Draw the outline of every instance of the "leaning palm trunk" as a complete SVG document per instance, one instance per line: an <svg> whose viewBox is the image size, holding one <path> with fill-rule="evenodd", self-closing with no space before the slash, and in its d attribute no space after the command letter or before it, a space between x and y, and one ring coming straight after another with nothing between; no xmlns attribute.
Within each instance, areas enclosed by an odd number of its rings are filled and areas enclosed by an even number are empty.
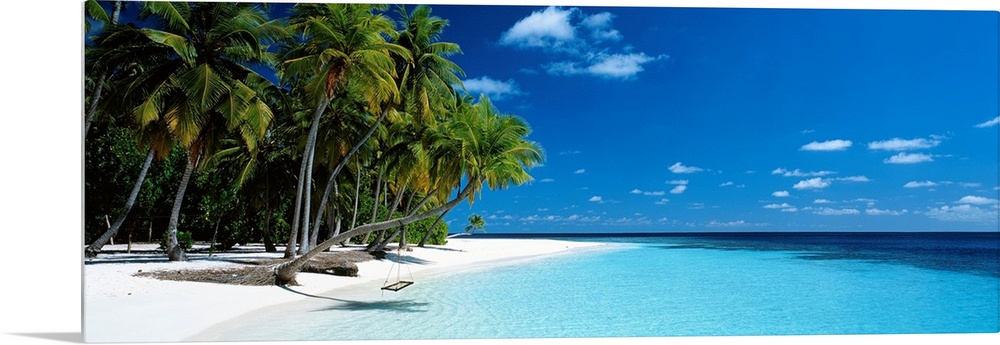
<svg viewBox="0 0 1000 345"><path fill-rule="evenodd" d="M289 262L275 266L276 282L277 285L296 284L295 277L297 272L303 267L305 263L318 254L328 249L335 244L353 236L405 225L424 219L429 218L442 212L453 208L468 197L472 193L474 184L468 184L466 187L457 197L442 205L422 213L409 215L404 217L373 223L362 225L333 237L321 243L301 256Z"/></svg>
<svg viewBox="0 0 1000 345"><path fill-rule="evenodd" d="M193 158L189 152L187 164L175 197L168 226L167 254L170 261L188 261L183 248L178 242L177 231L181 206L183 201L184 195L198 158L196 154Z"/></svg>
<svg viewBox="0 0 1000 345"><path fill-rule="evenodd" d="M398 192L391 207L389 207L389 216L386 218L392 218L395 214L395 210L398 208L403 196L405 193L405 187L402 187ZM377 251L381 244L384 239L385 229L382 229L378 234L375 240L367 246L366 251L371 252Z"/></svg>
<svg viewBox="0 0 1000 345"><path fill-rule="evenodd" d="M395 240L402 232L404 240L400 242L400 248L405 250L405 226L400 226L397 230L387 237L371 250L371 252L380 251L384 251L388 244ZM425 204L432 198L434 193L433 192L425 196L415 207L411 202L414 195L412 192L407 202L410 206L407 215L412 215L418 211Z"/></svg>
<svg viewBox="0 0 1000 345"><path fill-rule="evenodd" d="M291 258L295 256L298 239L298 234L300 230L300 223L302 216L302 210L304 190L308 184L307 177L307 170L311 178L311 167L309 158L315 144L318 133L320 117L325 110L329 102L328 99L323 99L318 104L313 117L305 149L303 155L298 178L295 206L290 234L284 255L285 258Z"/></svg>
<svg viewBox="0 0 1000 345"><path fill-rule="evenodd" d="M359 204L360 189L361 181L361 167L360 163L357 163L357 179L355 184L356 190L354 196L354 202L353 207L352 218L351 223L349 227L354 228L356 224ZM341 243L344 245L348 245L350 242L350 238ZM338 230L336 235L339 234L340 225L338 222Z"/></svg>
<svg viewBox="0 0 1000 345"><path fill-rule="evenodd" d="M336 179L341 171L346 165L355 152L370 138L387 114L388 110L387 109L382 111L380 116L364 135L348 152L340 161L331 173L328 179L327 185L325 189L319 205L319 209L322 210L327 204L331 190L336 186ZM321 215L322 214L317 214L315 219L313 232L318 231Z"/></svg>
<svg viewBox="0 0 1000 345"><path fill-rule="evenodd" d="M441 213L435 221L429 228L425 233L418 245L418 247L425 247L425 245L431 234L432 234L435 227L443 218L450 210L445 210L445 211Z"/></svg>
<svg viewBox="0 0 1000 345"><path fill-rule="evenodd" d="M126 202L115 221L103 235L88 246L85 251L86 256L92 258L97 256L101 249L118 231L124 222L134 203L138 195L154 156L154 152L151 147L148 151L147 156L144 162L139 175Z"/></svg>

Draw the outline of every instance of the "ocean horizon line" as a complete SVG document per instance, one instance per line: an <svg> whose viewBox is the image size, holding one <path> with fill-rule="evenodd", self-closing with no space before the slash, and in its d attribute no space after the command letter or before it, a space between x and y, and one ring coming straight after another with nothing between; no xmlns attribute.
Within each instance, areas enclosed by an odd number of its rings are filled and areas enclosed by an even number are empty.
<svg viewBox="0 0 1000 345"><path fill-rule="evenodd" d="M963 231L943 231L939 230L929 231L861 231L844 230L834 231L812 231L791 230L787 231L696 231L674 232L653 231L647 232L636 231L630 232L526 232L476 233L463 236L465 238L538 238L561 237L637 237L660 236L741 235L791 235L795 234L808 235L834 235L843 234L892 235L915 234L925 235L944 234L952 235L961 234L994 234L1000 236L1000 230L986 231L967 230ZM449 236L465 234L461 232L449 233Z"/></svg>

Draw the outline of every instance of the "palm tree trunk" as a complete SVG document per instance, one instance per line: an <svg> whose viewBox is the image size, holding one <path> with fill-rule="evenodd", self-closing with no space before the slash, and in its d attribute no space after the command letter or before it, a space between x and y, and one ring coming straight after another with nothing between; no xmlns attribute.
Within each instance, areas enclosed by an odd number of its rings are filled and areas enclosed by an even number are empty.
<svg viewBox="0 0 1000 345"><path fill-rule="evenodd" d="M432 234L435 227L443 218L450 210L445 210L447 211L442 212L435 221L426 232L421 240L418 245L418 247L425 247L425 245L431 234Z"/></svg>
<svg viewBox="0 0 1000 345"><path fill-rule="evenodd" d="M352 215L352 219L349 228L353 228L356 224L359 204L360 195L361 175L361 163L356 163L357 168L356 179L356 190L354 196L354 202ZM347 245L350 244L350 238L343 242L343 245ZM339 228L340 224L338 222L338 235L339 233Z"/></svg>
<svg viewBox="0 0 1000 345"><path fill-rule="evenodd" d="M399 205L405 192L405 187L401 187L396 196L391 207L389 207L389 214L388 218L392 218L395 214L395 212ZM384 228L378 235L375 241L368 245L366 249L368 252L372 252L376 251L381 250L382 245L381 244L384 239Z"/></svg>
<svg viewBox="0 0 1000 345"><path fill-rule="evenodd" d="M384 170L379 169L376 182L376 188L374 198L372 204L372 214L369 223L375 223L377 217L378 207L380 195L382 184L382 179ZM360 244L367 244L370 237L370 233L366 233L364 238Z"/></svg>
<svg viewBox="0 0 1000 345"><path fill-rule="evenodd" d="M265 208L265 222L263 232L263 240L265 247L265 251L269 253L278 251L277 250L274 243L271 238L270 231L271 215L271 211L270 201L267 201Z"/></svg>
<svg viewBox="0 0 1000 345"><path fill-rule="evenodd" d="M304 150L298 178L295 206L292 224L288 241L284 255L285 258L293 258L296 252L295 248L298 241L298 234L300 230L300 224L302 212L303 194L305 188L307 171L311 171L310 159L308 158L312 152L318 134L319 120L329 103L329 99L324 98L318 104L313 117L311 124L307 142Z"/></svg>
<svg viewBox="0 0 1000 345"><path fill-rule="evenodd" d="M138 177L123 207L115 221L103 235L88 246L85 251L86 256L90 258L96 257L101 248L117 233L127 216L133 206L141 188L154 156L154 150L150 147Z"/></svg>
<svg viewBox="0 0 1000 345"><path fill-rule="evenodd" d="M186 255L182 246L179 245L177 235L177 229L179 221L179 215L184 195L200 153L194 156L189 152L188 159L184 174L182 176L175 198L168 225L168 229L167 254L170 261L187 261Z"/></svg>
<svg viewBox="0 0 1000 345"><path fill-rule="evenodd" d="M340 234L319 244L311 250L295 259L275 267L275 272L276 276L275 281L277 285L296 284L295 278L296 274L302 267L307 262L316 255L328 249L333 245L347 238L361 234L401 226L434 216L446 210L452 209L471 194L473 190L472 184L467 184L466 188L459 193L457 197L442 205L422 213L407 216L395 219L386 220L386 221L362 225Z"/></svg>
<svg viewBox="0 0 1000 345"><path fill-rule="evenodd" d="M388 110L387 109L382 111L380 116L370 128L363 137L359 139L346 155L342 157L340 161L331 173L328 179L327 186L325 189L319 205L319 209L323 209L327 204L329 195L331 191L332 187L336 186L336 179L341 171L346 165L355 152L368 140L378 127L387 114ZM318 230L321 215L317 214L314 227L314 232Z"/></svg>

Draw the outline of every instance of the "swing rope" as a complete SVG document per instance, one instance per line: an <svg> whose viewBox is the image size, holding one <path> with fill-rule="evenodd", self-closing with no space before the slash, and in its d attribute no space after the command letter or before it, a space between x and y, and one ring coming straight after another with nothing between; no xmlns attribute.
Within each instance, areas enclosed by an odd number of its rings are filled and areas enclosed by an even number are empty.
<svg viewBox="0 0 1000 345"><path fill-rule="evenodd" d="M401 279L401 269L404 265L402 258L402 247L400 246L397 250L397 258L395 263L390 268L389 272L382 288L384 294L384 290L394 291L398 291L408 286L413 284L413 280L412 273L407 265L407 268L411 280L405 281ZM396 267L397 278L395 282L390 284L389 280L392 274L393 267Z"/></svg>

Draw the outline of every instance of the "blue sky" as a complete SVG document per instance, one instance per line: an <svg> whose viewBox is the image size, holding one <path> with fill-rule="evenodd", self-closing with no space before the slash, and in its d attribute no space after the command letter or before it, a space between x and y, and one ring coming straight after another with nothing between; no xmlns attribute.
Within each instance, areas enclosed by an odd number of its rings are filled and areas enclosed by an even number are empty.
<svg viewBox="0 0 1000 345"><path fill-rule="evenodd" d="M607 7L437 6L433 13L452 22L442 39L460 44L465 54L452 58L466 70L469 92L489 94L502 111L526 118L534 128L530 138L542 144L548 156L543 166L531 170L535 180L529 185L486 194L472 206L460 205L447 218L460 227L471 212L483 214L490 232L797 231L996 231L998 227L998 16L996 11L907 11Z"/></svg>

